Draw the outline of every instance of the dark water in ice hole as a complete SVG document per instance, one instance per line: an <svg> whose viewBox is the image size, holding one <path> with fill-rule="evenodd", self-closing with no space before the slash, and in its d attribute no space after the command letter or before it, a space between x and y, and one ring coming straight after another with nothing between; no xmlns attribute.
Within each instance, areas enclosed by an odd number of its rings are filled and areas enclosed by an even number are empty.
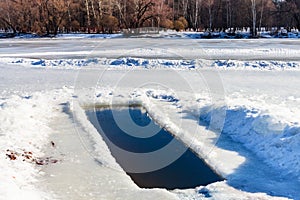
<svg viewBox="0 0 300 200"><path fill-rule="evenodd" d="M126 159L119 155L114 146L115 145L127 151L134 152L139 154L156 151L162 148L173 140L176 140L176 147L170 151L170 154L179 149L186 148L183 143L174 138L170 133L163 129L153 136L148 138L138 138L127 134L119 128L114 119L117 115L117 118L128 117L128 111L132 119L138 126L147 126L151 121L146 112L144 112L139 108L126 108L122 109L102 109L96 111L96 119L93 111L86 111L90 120L100 133L107 144L112 154L120 165L138 186L142 188L153 188L180 189L193 188L197 186L209 184L223 179L219 176L202 160L198 157L189 149L188 149L175 161L169 165L161 169L155 171L144 173L131 173L130 165L140 165L131 160L129 165ZM157 157L157 162L164 158ZM146 134L142 132L134 134Z"/></svg>

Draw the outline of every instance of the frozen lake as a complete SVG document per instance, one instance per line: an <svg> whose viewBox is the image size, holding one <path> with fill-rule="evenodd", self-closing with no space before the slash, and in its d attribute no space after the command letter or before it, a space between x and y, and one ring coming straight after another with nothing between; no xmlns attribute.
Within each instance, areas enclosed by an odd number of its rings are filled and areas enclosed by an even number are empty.
<svg viewBox="0 0 300 200"><path fill-rule="evenodd" d="M0 110L0 139L1 151L15 152L18 158L10 161L4 152L0 159L0 178L3 183L0 187L0 196L9 199L29 198L34 199L189 199L201 199L207 197L211 199L299 199L300 175L300 151L299 147L300 135L300 93L299 41L290 39L246 40L205 40L152 38L78 39L67 38L63 39L18 39L0 40ZM154 189L142 189L136 186L115 160L107 146L85 115L85 110L110 105L128 105L128 103L136 103L146 108L148 113L159 125L172 133L201 157L217 172L227 180L189 189L176 190ZM25 151L30 151L36 159L49 158L58 160L58 163L38 166L31 162L23 161L22 155Z"/></svg>

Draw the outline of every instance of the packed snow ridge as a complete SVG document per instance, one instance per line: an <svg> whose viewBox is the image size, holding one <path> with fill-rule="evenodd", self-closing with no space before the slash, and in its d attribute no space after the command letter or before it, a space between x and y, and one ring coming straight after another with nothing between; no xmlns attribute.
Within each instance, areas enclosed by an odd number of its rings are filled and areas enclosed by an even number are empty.
<svg viewBox="0 0 300 200"><path fill-rule="evenodd" d="M230 136L234 140L244 145L248 149L256 154L268 163L272 167L281 169L284 172L281 174L293 175L300 181L300 150L299 146L300 136L300 126L298 123L290 125L283 123L279 120L275 119L271 116L258 110L241 107L223 107L219 108L209 107L201 108L200 121L204 123L211 128L216 129L220 128L219 125L211 124L211 117L213 112L223 112L225 109L226 115L225 121L222 127L222 133Z"/></svg>
<svg viewBox="0 0 300 200"><path fill-rule="evenodd" d="M300 62L294 61L271 61L267 60L255 61L224 60L206 60L202 59L192 60L181 60L159 59L151 59L128 57L123 58L113 59L101 59L97 58L79 59L60 59L48 60L44 59L12 58L2 58L0 62L8 64L18 64L22 66L31 67L46 67L69 68L94 67L102 66L100 67L108 67L112 69L127 67L135 68L152 69L166 68L183 70L186 69L199 69L204 68L209 69L213 68L218 69L250 70L300 70Z"/></svg>

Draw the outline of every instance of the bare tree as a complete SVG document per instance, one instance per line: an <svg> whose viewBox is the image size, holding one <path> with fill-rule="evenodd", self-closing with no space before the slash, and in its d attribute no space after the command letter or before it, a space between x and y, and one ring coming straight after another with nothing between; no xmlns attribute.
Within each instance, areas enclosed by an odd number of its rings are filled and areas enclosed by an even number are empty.
<svg viewBox="0 0 300 200"><path fill-rule="evenodd" d="M256 10L256 0L251 0L251 5L252 21L252 30L251 28L252 36L255 37L257 35L256 26L257 13Z"/></svg>
<svg viewBox="0 0 300 200"><path fill-rule="evenodd" d="M86 13L87 17L87 28L89 33L90 33L90 29L91 23L90 15L89 2L88 0L85 0Z"/></svg>
<svg viewBox="0 0 300 200"><path fill-rule="evenodd" d="M194 11L189 13L191 13L190 16L191 22L193 26L194 29L197 30L198 30L201 20L200 21L201 16L200 13L200 9L202 4L202 0L194 0L193 4L191 4L192 6L190 9L190 11Z"/></svg>
<svg viewBox="0 0 300 200"><path fill-rule="evenodd" d="M124 24L125 24L126 28L137 28L141 27L147 22L149 22L149 20L153 19L157 20L157 12L154 12L154 8L156 4L157 0L127 0L125 4L118 1L116 4L117 7L120 15ZM126 13L122 12L126 9Z"/></svg>
<svg viewBox="0 0 300 200"><path fill-rule="evenodd" d="M14 34L17 32L17 22L13 20L11 15L15 13L11 13L11 11L14 6L14 2L9 0L2 0L0 3L1 12L0 13L0 20L5 27L3 28L10 30L12 30Z"/></svg>
<svg viewBox="0 0 300 200"><path fill-rule="evenodd" d="M214 0L207 0L206 4L207 6L209 18L209 32L212 32L213 15L213 12Z"/></svg>
<svg viewBox="0 0 300 200"><path fill-rule="evenodd" d="M233 28L233 33L237 28L250 27L252 36L256 36L258 28L275 26L291 28L296 26L300 31L300 0L194 0L0 0L0 29L17 33L33 32L42 35L54 35L61 31L114 32L123 28L137 28L147 26L160 26L168 28L173 28L176 21L176 27L187 27L180 19L185 19L188 23L188 27L198 31L201 26L205 28L210 32L216 29Z"/></svg>
<svg viewBox="0 0 300 200"><path fill-rule="evenodd" d="M286 9L290 11L291 16L293 20L291 21L294 21L294 26L296 26L300 31L300 0L286 0L287 7Z"/></svg>
<svg viewBox="0 0 300 200"><path fill-rule="evenodd" d="M227 28L232 28L232 9L231 0L226 0L226 24Z"/></svg>

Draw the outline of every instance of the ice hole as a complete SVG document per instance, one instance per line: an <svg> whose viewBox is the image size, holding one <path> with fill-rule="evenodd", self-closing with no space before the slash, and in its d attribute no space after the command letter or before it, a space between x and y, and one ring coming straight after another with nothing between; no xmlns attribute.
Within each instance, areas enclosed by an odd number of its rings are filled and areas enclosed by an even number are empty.
<svg viewBox="0 0 300 200"><path fill-rule="evenodd" d="M137 185L142 188L153 188L180 189L194 188L201 185L207 185L211 183L223 180L220 176L213 171L205 162L196 155L180 141L176 139L169 132L155 124L149 131L155 130L159 130L156 134L150 137L143 137L148 129L143 127L147 127L152 121L144 109L135 107L127 108L104 108L93 111L87 111L88 118L96 128L108 146L112 154L118 163ZM171 162L167 166L163 166L153 171L146 171L142 173L140 171L136 173L134 169L145 166L147 167L156 164L155 166L164 165L169 155L171 157L183 149L183 154L180 154L179 158ZM136 126L142 127L139 131L136 130L136 127L131 128L130 122L124 131L115 120L128 120L128 115ZM140 157L148 153L151 154L156 153L154 158L140 162ZM125 152L129 152L137 156L128 158L122 153L120 153L119 149ZM173 141L172 148L165 148ZM129 130L136 131L134 134L128 133ZM140 138L135 136L141 135Z"/></svg>

